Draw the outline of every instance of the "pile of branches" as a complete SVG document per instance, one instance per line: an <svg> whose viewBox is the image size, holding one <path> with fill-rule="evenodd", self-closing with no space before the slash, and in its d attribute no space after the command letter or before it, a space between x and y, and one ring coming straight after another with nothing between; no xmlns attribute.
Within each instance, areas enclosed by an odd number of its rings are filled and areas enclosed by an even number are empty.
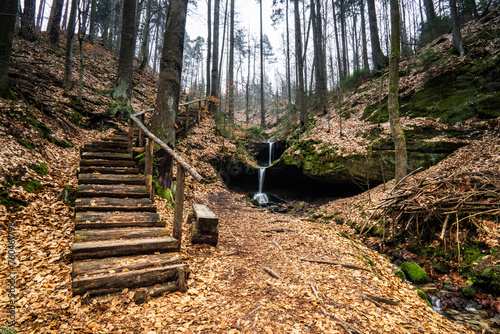
<svg viewBox="0 0 500 334"><path fill-rule="evenodd" d="M419 179L415 178L410 182L399 185L398 190L394 191L381 203L375 209L382 214L392 218L392 226L391 233L392 237L404 230L420 234L441 228L439 238L443 240L448 229L452 229L458 240L458 234L459 228L471 230L485 230L483 225L487 220L499 225L500 209L500 168L495 167L474 171L461 169L441 175L436 173Z"/></svg>

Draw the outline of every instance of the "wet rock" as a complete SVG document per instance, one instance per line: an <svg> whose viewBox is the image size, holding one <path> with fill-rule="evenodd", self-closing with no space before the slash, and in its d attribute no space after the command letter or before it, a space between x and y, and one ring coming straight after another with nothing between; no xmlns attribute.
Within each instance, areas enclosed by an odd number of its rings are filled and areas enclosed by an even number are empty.
<svg viewBox="0 0 500 334"><path fill-rule="evenodd" d="M402 263L401 268L405 273L409 279L411 281L417 284L423 284L428 282L429 278L427 274L417 263L413 262L406 262Z"/></svg>
<svg viewBox="0 0 500 334"><path fill-rule="evenodd" d="M149 296L148 291L147 289L139 289L135 291L133 298L134 302L138 305L145 303L148 299Z"/></svg>

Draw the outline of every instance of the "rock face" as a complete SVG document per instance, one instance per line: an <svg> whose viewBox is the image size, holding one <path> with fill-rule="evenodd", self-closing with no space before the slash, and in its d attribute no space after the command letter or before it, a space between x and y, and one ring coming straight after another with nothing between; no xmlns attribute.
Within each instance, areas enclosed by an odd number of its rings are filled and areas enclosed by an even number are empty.
<svg viewBox="0 0 500 334"><path fill-rule="evenodd" d="M500 292L500 252L495 255L488 255L482 258L478 265L470 272L469 276L474 280L475 284L484 288L495 291L496 293Z"/></svg>
<svg viewBox="0 0 500 334"><path fill-rule="evenodd" d="M336 147L328 143L322 143L311 140L299 141L283 154L279 163L299 168L303 174L309 177L332 183L350 183L354 182L366 185L377 185L394 178L395 160L393 146L388 140L381 140L366 154L356 154L345 156L340 156ZM408 143L408 168L410 172L420 167L425 169L439 162L462 145L444 141L431 143Z"/></svg>

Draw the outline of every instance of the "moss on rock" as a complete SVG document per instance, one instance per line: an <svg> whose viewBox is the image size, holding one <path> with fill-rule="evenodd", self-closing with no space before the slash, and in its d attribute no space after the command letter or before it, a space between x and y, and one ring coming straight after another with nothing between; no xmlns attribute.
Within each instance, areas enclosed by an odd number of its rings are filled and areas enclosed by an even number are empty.
<svg viewBox="0 0 500 334"><path fill-rule="evenodd" d="M48 174L49 172L49 170L45 163L42 162L36 165L31 165L30 168L39 174L43 176Z"/></svg>
<svg viewBox="0 0 500 334"><path fill-rule="evenodd" d="M23 184L23 187L27 192L32 193L42 190L43 190L44 186L37 181L35 180L31 180L33 181L29 181Z"/></svg>
<svg viewBox="0 0 500 334"><path fill-rule="evenodd" d="M419 289L417 289L417 292L418 296L428 304L428 306L432 307L432 305L429 300L426 293L423 291Z"/></svg>
<svg viewBox="0 0 500 334"><path fill-rule="evenodd" d="M413 262L403 262L401 266L401 268L405 273L409 279L411 281L417 284L423 284L428 282L429 278L427 274L417 263Z"/></svg>

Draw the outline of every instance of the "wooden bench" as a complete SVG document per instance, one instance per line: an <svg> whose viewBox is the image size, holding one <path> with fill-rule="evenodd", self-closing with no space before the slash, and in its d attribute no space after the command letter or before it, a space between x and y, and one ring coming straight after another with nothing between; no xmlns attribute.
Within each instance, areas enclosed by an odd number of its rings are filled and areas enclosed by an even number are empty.
<svg viewBox="0 0 500 334"><path fill-rule="evenodd" d="M192 244L204 243L216 246L218 241L219 227L218 229L219 222L218 218L206 205L200 204L193 204L193 208L190 213L188 217L188 223L191 222L191 231L190 236Z"/></svg>

